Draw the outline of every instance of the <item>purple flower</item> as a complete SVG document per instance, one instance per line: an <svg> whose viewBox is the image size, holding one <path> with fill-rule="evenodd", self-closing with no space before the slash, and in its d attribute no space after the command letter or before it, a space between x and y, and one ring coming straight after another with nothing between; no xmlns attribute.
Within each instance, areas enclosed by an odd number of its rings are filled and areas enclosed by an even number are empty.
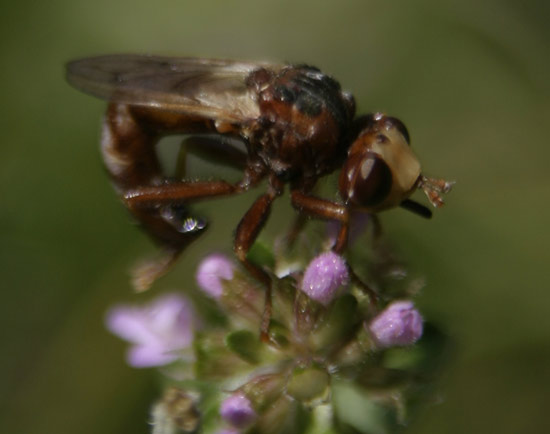
<svg viewBox="0 0 550 434"><path fill-rule="evenodd" d="M196 279L199 286L202 289L209 295L214 298L220 298L223 292L222 280L230 280L233 278L234 270L234 264L225 255L218 253L214 253L204 258L199 265L196 274Z"/></svg>
<svg viewBox="0 0 550 434"><path fill-rule="evenodd" d="M306 293L309 297L326 306L341 292L341 288L348 283L349 276L346 264L342 257L333 252L329 251L321 254L312 260L306 269L301 284L301 290Z"/></svg>
<svg viewBox="0 0 550 434"><path fill-rule="evenodd" d="M392 303L372 320L368 327L379 347L386 348L396 346L404 346L413 344L421 337L423 329L422 318L420 314L414 307L413 302L405 300L406 301L397 301Z"/></svg>
<svg viewBox="0 0 550 434"><path fill-rule="evenodd" d="M243 428L251 424L256 418L256 414L249 399L241 393L237 392L227 398L221 403L220 414L223 419L234 427L239 428Z"/></svg>
<svg viewBox="0 0 550 434"><path fill-rule="evenodd" d="M123 305L112 308L108 313L106 319L106 325L111 332L133 344L127 354L127 363L134 367L144 367L161 366L171 363L179 358L178 352L188 347L191 343L193 336L193 325L194 321L192 309L187 300L178 294L166 294L154 300L149 304L144 306L131 306Z"/></svg>

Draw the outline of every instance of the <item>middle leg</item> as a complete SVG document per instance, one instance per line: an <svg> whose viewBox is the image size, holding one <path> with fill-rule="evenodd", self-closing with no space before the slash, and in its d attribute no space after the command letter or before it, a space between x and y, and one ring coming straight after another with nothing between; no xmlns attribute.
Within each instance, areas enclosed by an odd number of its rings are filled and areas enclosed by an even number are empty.
<svg viewBox="0 0 550 434"><path fill-rule="evenodd" d="M260 339L265 342L270 342L269 330L272 310L272 283L271 278L267 272L259 266L250 261L247 257L249 251L261 230L265 226L271 210L271 206L274 200L281 194L281 190L276 190L270 187L269 191L258 198L244 216L237 227L234 244L234 251L239 260L252 276L262 283L266 289L265 297L264 310L262 317L260 329Z"/></svg>

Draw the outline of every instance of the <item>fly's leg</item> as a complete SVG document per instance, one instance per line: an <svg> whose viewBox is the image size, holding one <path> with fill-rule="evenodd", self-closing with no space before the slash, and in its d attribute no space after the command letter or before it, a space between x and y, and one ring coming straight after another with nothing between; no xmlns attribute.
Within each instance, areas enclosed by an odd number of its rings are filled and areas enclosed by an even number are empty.
<svg viewBox="0 0 550 434"><path fill-rule="evenodd" d="M308 216L304 213L297 213L294 218L290 227L287 233L285 242L285 246L288 250L292 249L308 222ZM307 191L310 196L315 190L315 185L306 186L304 190L304 185L301 185L301 188L292 188L291 191L298 191L302 192Z"/></svg>
<svg viewBox="0 0 550 434"><path fill-rule="evenodd" d="M273 201L281 194L280 190L270 187L269 191L258 198L240 221L236 231L234 246L235 253L239 260L252 276L263 284L266 288L264 310L262 317L260 329L260 337L263 342L270 342L269 329L272 311L272 283L271 278L267 272L247 258L247 254L268 219Z"/></svg>
<svg viewBox="0 0 550 434"><path fill-rule="evenodd" d="M125 192L123 199L127 207L161 246L162 250L159 256L142 262L136 266L132 272L132 283L137 292L144 291L150 287L154 281L166 273L175 262L183 250L203 233L206 228L206 221L191 216L188 203L192 201L236 194L242 190L224 181L213 181L211 182L177 182L167 183L156 186L139 187Z"/></svg>
<svg viewBox="0 0 550 434"><path fill-rule="evenodd" d="M163 184L152 186L146 186L130 189L124 193L123 198L125 203L130 209L141 208L157 208L158 206L167 205L175 203L184 203L221 196L225 196L242 191L232 184L225 181L192 181L184 182L167 182Z"/></svg>
<svg viewBox="0 0 550 434"><path fill-rule="evenodd" d="M256 185L264 176L263 167L252 164L245 168L243 178L238 184L232 184L225 181L166 181L159 185L145 186L127 190L122 197L126 205L147 230L162 246L161 255L138 265L132 272L132 280L134 288L138 291L143 291L149 288L155 280L165 274L176 261L182 251L206 229L206 221L191 216L189 206L191 202L241 193ZM241 160L242 155L230 152L232 162L236 164Z"/></svg>
<svg viewBox="0 0 550 434"><path fill-rule="evenodd" d="M344 205L335 203L327 200L305 194L298 190L293 190L291 193L291 200L293 207L297 209L300 213L304 213L317 218L328 220L334 220L340 223L337 239L333 249L336 253L340 254L346 249L349 229L349 214L348 210Z"/></svg>
<svg viewBox="0 0 550 434"><path fill-rule="evenodd" d="M207 182L186 182L167 178L163 172L155 151L157 142L161 137L171 134L182 134L199 135L222 132L213 121L197 116L152 108L113 103L108 108L103 127L102 142L102 153L106 167L117 192L142 227L163 248L160 257L143 263L134 271L134 288L144 291L159 277L166 273L184 248L200 236L206 228L206 222L191 215L188 203L198 200L235 194L245 190L254 185L264 176L264 168L260 162L247 161L245 153L222 148L229 144L221 141L204 139L193 148L212 158L240 168L246 165L242 181L235 185L223 181ZM238 127L225 127L223 133L233 138L239 135Z"/></svg>
<svg viewBox="0 0 550 434"><path fill-rule="evenodd" d="M292 205L301 213L305 213L317 218L328 220L334 220L340 222L340 227L335 245L332 250L338 254L342 254L347 245L349 229L349 211L344 205L316 197L305 194L298 190L292 190L291 195ZM377 293L359 278L348 263L347 266L351 280L367 294L374 305L376 305L379 297Z"/></svg>

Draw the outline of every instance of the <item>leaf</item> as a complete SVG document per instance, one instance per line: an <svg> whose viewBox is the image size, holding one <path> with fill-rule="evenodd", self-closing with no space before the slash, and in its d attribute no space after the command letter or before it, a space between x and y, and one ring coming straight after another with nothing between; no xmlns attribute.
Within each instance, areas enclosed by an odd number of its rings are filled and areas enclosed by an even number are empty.
<svg viewBox="0 0 550 434"><path fill-rule="evenodd" d="M247 330L241 330L230 333L226 338L226 344L229 349L246 361L253 364L257 364L260 360L261 344L258 338L258 335Z"/></svg>

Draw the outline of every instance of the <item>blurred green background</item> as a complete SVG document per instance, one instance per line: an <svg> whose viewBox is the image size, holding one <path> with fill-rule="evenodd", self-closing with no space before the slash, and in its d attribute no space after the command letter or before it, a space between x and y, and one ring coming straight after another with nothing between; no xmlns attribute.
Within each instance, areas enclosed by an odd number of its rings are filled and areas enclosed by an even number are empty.
<svg viewBox="0 0 550 434"><path fill-rule="evenodd" d="M550 371L550 294L548 282L550 191L548 127L550 111L550 3L544 0L443 2L436 0L404 1L141 1L24 0L2 4L0 32L2 40L2 144L0 148L0 274L1 278L0 433L147 433L148 406L159 393L152 372L127 368L123 360L124 344L103 330L103 312L114 302L140 298L131 293L126 270L134 260L155 251L151 243L130 221L109 185L98 153L98 130L104 104L69 87L64 80L64 63L72 58L114 52L130 52L308 62L335 76L356 96L360 112L382 110L406 121L426 173L458 181L445 206L430 222L398 210L383 215L386 230L416 273L426 276L427 285L417 300L423 312L452 336L452 356L438 386L437 403L425 409L409 427L411 433L549 433ZM223 210L204 239L186 253L175 271L158 283L153 293L190 285L198 257L216 245L229 246L233 229L253 196L202 207L213 218L221 203ZM275 222L291 212L286 199L276 206Z"/></svg>

